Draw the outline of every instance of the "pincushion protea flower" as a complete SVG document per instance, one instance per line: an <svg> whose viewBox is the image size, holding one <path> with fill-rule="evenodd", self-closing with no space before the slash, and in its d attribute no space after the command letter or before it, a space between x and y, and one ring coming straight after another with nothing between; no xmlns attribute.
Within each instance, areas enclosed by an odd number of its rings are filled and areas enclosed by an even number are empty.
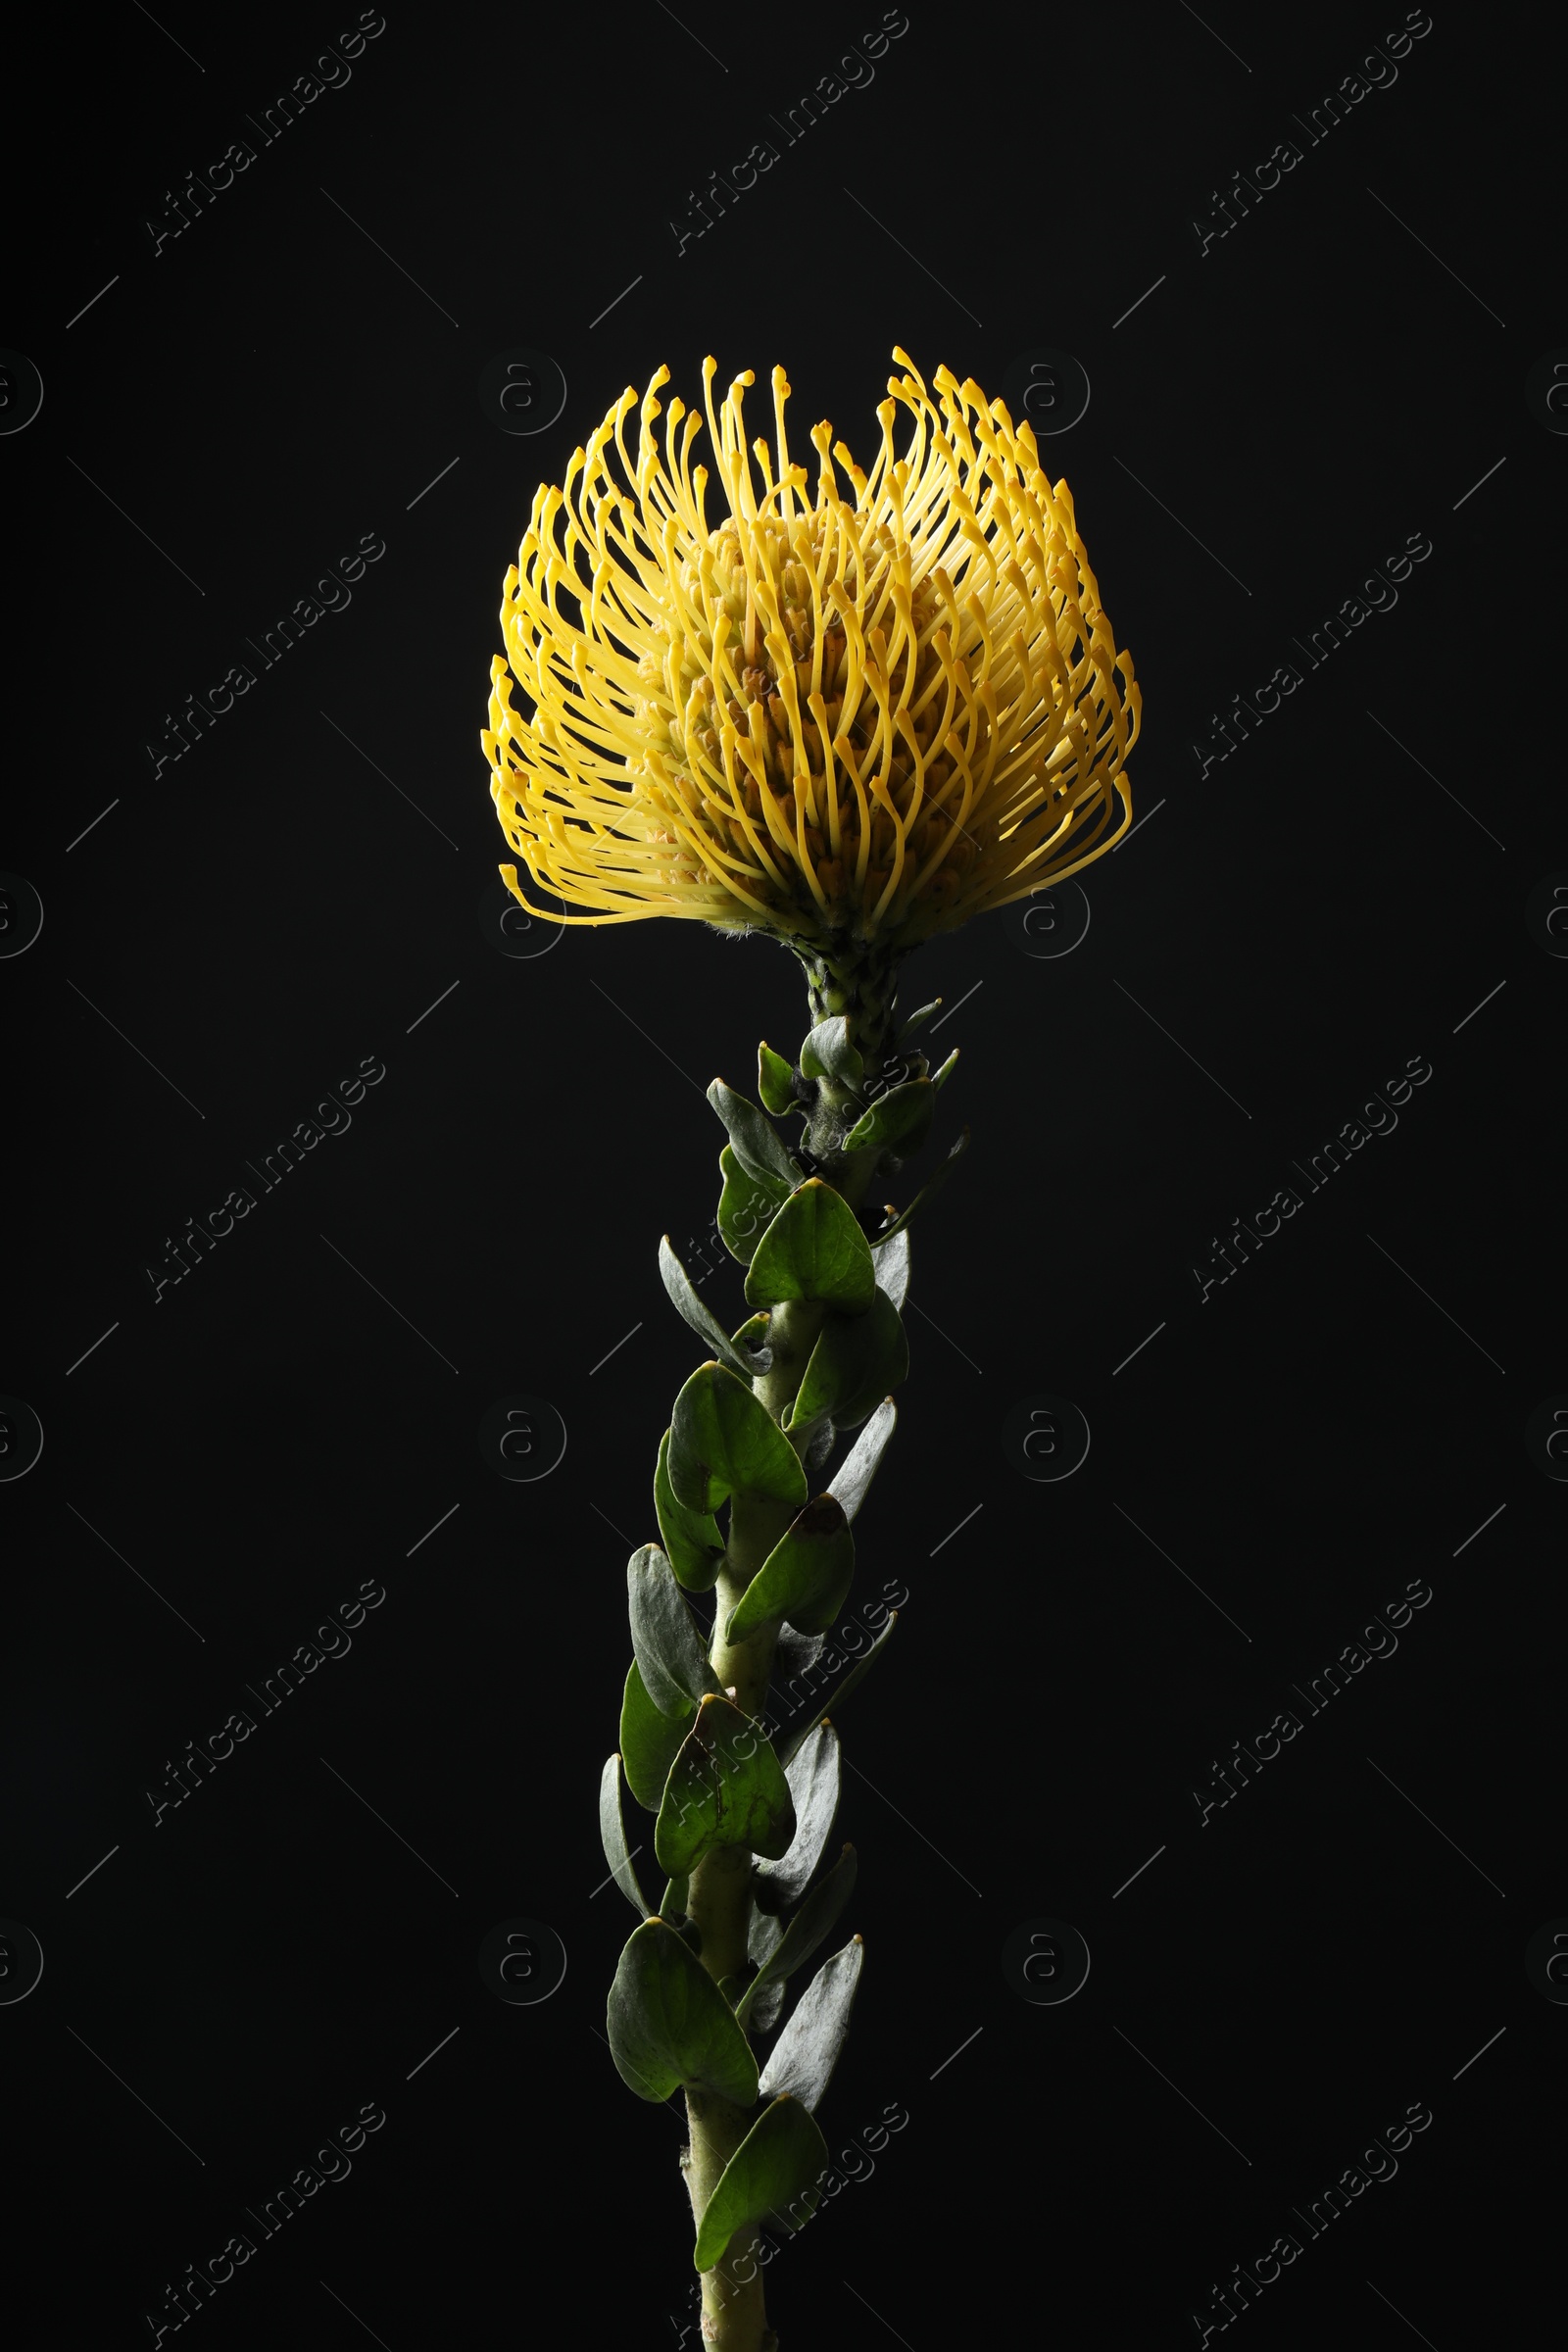
<svg viewBox="0 0 1568 2352"><path fill-rule="evenodd" d="M878 457L868 477L823 420L809 435L820 460L813 505L786 445L784 368L773 368L777 477L764 439L753 445L764 491L758 497L742 430L743 372L714 416L712 357L704 362L705 403L729 513L709 524L706 466L690 465L702 418L671 400L662 463L653 429L669 370L661 366L644 396L635 464L621 430L637 396L630 386L567 467L564 487L541 486L501 611L511 670L536 706L530 721L514 711L507 663L494 660L486 749L502 829L536 883L581 914L531 904L511 865L499 870L521 906L555 922L623 922L662 913L778 934L813 968L887 961L929 937L1077 871L1120 838L1132 819L1125 760L1139 729L1140 700L1130 654L1117 650L1063 482L1049 483L1030 425L939 367L940 415L906 352L896 346ZM892 428L901 403L914 421L907 455L895 457ZM612 440L632 494L617 486L607 461ZM834 460L853 485L853 505L840 490Z"/></svg>

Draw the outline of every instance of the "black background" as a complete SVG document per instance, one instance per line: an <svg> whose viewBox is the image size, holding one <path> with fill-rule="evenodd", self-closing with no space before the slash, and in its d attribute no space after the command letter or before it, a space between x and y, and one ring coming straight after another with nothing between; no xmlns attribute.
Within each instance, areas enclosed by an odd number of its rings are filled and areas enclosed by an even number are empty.
<svg viewBox="0 0 1568 2352"><path fill-rule="evenodd" d="M627 384L754 368L753 428L771 432L770 367L789 368L796 448L821 415L868 465L894 343L987 387L1043 346L1088 369L1089 412L1049 449L1145 697L1131 839L1082 877L1093 920L1067 956L1025 954L1019 908L987 915L913 960L904 1003L942 994L962 1057L942 1107L974 1148L914 1238L913 1373L860 1534L860 1591L907 1583L899 1639L845 1719L865 1983L823 2120L835 2150L899 2100L910 2122L768 2274L784 2349L1000 2340L999 2312L1053 2345L1194 2343L1213 2287L1293 2229L1304 2252L1239 2323L1249 2343L1523 2343L1545 2289L1566 2014L1526 1981L1526 1940L1567 1909L1558 1631L1564 1496L1526 1453L1530 1411L1568 1387L1560 1344L1562 963L1526 927L1530 891L1567 863L1556 707L1567 447L1526 406L1530 367L1561 344L1560 50L1531 11L1440 9L1385 86L1315 145L1294 123L1404 19L1396 9L1209 10L910 12L864 85L790 147L770 126L880 16L687 21L491 9L392 12L337 87L268 146L245 126L343 30L337 19L119 12L56 31L13 110L59 125L71 171L8 164L9 342L42 373L43 409L0 453L13 514L14 784L1 862L42 897L42 934L6 965L13 1265L0 1386L42 1419L42 1458L4 1488L7 1837L0 1910L42 1941L42 1982L1 2016L18 2347L147 2344L165 2294L370 2100L386 2126L188 2325L213 2346L696 2341L680 2123L630 2098L602 2041L605 1993L632 1917L604 1875L594 1806L627 1658L623 1560L650 1533L653 1449L695 1352L658 1283L657 1238L702 1239L717 1197L710 1076L751 1088L759 1036L793 1054L807 1021L796 965L775 947L669 922L569 931L538 959L500 954L478 919L504 850L479 750L502 582L532 500ZM333 1662L156 1828L146 1791L367 1579L387 1595ZM1400 1639L1205 1827L1192 1793L1415 1578L1433 1592ZM367 1055L386 1067L340 1134L155 1303L150 1267ZM1235 1279L1201 1297L1193 1270L1414 1056L1432 1077ZM351 597L156 775L168 725L367 533L386 542ZM484 1409L516 1391L554 1402L569 1444L546 1481L506 1485L477 1450ZM1003 1419L1037 1392L1077 1402L1093 1444L1071 1480L1028 1484L1003 1453ZM488 1930L522 1915L554 1927L569 1965L545 2005L504 2006L475 1965ZM1088 1938L1091 1977L1066 2006L1029 2006L1003 1976L1005 1936L1047 1916ZM568 394L549 430L508 438L479 407L485 363L518 346L551 356ZM1434 2123L1320 2240L1290 2219L1416 2101ZM1418 533L1431 557L1316 670L1294 646ZM1199 771L1211 714L1293 661L1304 682L1231 758ZM1303 161L1206 253L1189 222L1286 136ZM689 189L768 136L778 165L680 252ZM154 254L170 192L244 136L257 160ZM704 1294L739 1322L740 1271L724 1258Z"/></svg>

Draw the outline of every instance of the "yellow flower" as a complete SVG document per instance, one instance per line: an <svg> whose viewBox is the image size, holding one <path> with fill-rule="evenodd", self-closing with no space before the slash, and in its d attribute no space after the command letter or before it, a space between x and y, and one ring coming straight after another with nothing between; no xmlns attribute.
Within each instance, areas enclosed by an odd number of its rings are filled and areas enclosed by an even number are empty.
<svg viewBox="0 0 1568 2352"><path fill-rule="evenodd" d="M540 487L500 614L512 672L535 706L531 720L514 710L507 663L495 659L485 746L501 827L540 890L587 912L568 914L524 899L514 865L499 869L519 904L557 922L613 922L675 914L854 954L861 942L898 952L1084 867L1131 824L1126 760L1142 706L1129 653L1117 651L1063 483L1049 484L1030 425L939 368L940 415L906 354L896 346L878 458L868 478L823 421L810 431L819 463L813 506L785 443L786 373L773 368L777 476L765 439L754 442L760 497L744 447L741 374L714 417L712 357L704 361L705 404L728 511L713 526L706 512L707 468L690 461L703 418L671 400L662 462L653 427L669 370L661 366L643 398L635 463L621 428L638 396L628 387L557 486ZM914 423L906 455L896 457L892 428L901 403ZM612 441L628 487L622 490L607 463Z"/></svg>

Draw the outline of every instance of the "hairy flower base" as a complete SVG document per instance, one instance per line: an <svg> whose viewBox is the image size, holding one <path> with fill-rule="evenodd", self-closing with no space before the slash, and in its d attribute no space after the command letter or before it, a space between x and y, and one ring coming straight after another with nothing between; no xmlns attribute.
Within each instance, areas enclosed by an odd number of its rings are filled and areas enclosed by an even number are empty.
<svg viewBox="0 0 1568 2352"><path fill-rule="evenodd" d="M1129 654L1117 651L1062 483L1049 485L1027 421L1014 431L1004 404L937 369L940 416L904 351L896 348L878 458L868 478L823 421L810 432L819 462L814 507L805 506L806 471L787 455L784 369L773 369L778 478L765 440L752 445L764 488L759 499L744 446L741 374L715 416L712 358L704 362L707 418L728 499L728 518L708 526L705 467L689 461L703 418L670 402L662 464L653 432L663 367L645 393L635 464L622 437L631 387L568 466L564 488L540 487L501 613L512 672L536 705L532 720L517 717L507 663L495 660L485 747L502 830L537 885L584 913L532 906L511 865L500 870L519 903L551 920L607 922L669 913L808 941L914 943L1077 870L1122 836L1132 818L1125 764L1142 708ZM901 402L914 421L908 453L896 459L891 430ZM612 439L634 496L617 487L606 460ZM835 459L853 486L853 505L840 493Z"/></svg>

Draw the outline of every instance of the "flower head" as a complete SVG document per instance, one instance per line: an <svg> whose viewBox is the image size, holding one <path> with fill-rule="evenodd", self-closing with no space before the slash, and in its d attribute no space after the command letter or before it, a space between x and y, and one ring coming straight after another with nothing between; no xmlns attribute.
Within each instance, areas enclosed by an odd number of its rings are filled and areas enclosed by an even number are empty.
<svg viewBox="0 0 1568 2352"><path fill-rule="evenodd" d="M709 522L707 466L690 463L703 418L671 399L661 456L653 429L669 370L661 367L643 398L635 461L622 434L637 393L629 386L556 486L540 487L500 614L512 673L535 705L526 720L513 709L508 663L495 659L485 746L502 830L537 885L583 913L531 905L511 865L499 870L521 905L558 922L616 922L668 913L731 928L764 927L803 945L902 949L1076 871L1119 839L1132 819L1125 758L1138 733L1141 706L1130 654L1117 650L1062 482L1049 483L1030 425L940 367L935 405L906 353L896 346L879 454L868 477L822 421L809 434L819 460L813 503L785 440L786 375L772 370L777 454L756 439L760 496L743 437L743 373L713 414L714 359L704 361L705 408L728 511ZM914 427L904 457L892 442L900 405ZM608 461L612 443L628 487L618 486Z"/></svg>

